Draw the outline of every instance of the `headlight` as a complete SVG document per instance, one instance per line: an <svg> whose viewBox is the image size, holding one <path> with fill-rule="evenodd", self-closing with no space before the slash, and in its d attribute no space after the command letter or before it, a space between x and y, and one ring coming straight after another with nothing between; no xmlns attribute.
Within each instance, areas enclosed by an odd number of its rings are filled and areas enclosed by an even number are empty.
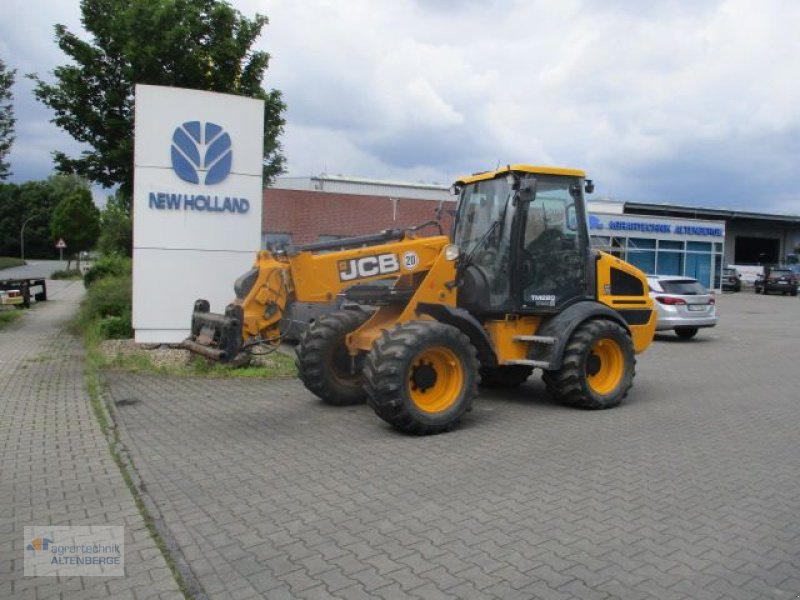
<svg viewBox="0 0 800 600"><path fill-rule="evenodd" d="M446 260L451 261L455 261L458 257L460 252L458 246L454 245L448 245L445 249L444 255Z"/></svg>

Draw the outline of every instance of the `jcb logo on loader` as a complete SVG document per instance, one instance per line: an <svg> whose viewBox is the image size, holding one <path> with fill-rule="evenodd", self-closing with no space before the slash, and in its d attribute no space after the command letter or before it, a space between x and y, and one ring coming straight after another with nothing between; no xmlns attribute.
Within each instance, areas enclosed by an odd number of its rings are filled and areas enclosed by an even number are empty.
<svg viewBox="0 0 800 600"><path fill-rule="evenodd" d="M338 262L338 266L340 281L349 281L357 279L396 272L400 270L399 262L396 254L386 254L367 256L356 259L343 260Z"/></svg>

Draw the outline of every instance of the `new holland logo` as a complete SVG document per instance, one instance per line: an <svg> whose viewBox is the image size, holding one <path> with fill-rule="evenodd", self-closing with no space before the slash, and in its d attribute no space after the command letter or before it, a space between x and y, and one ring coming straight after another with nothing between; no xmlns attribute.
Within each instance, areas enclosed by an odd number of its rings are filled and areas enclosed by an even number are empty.
<svg viewBox="0 0 800 600"><path fill-rule="evenodd" d="M396 255L389 253L339 261L338 266L340 281L351 281L357 279L392 273L400 270L399 262Z"/></svg>
<svg viewBox="0 0 800 600"><path fill-rule="evenodd" d="M209 185L219 183L226 179L230 173L232 165L232 152L230 135L220 126L211 122L189 121L176 128L172 136L171 157L173 169L180 179L190 183L201 184L201 174L205 174L202 183Z"/></svg>

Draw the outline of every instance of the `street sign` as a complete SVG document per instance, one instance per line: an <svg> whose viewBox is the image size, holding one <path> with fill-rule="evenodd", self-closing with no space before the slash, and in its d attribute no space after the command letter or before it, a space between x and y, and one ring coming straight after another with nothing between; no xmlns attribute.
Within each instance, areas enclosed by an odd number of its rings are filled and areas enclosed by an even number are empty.
<svg viewBox="0 0 800 600"><path fill-rule="evenodd" d="M63 238L61 238L56 242L55 247L59 249L59 253L60 259L59 260L63 262L63 251L67 246Z"/></svg>

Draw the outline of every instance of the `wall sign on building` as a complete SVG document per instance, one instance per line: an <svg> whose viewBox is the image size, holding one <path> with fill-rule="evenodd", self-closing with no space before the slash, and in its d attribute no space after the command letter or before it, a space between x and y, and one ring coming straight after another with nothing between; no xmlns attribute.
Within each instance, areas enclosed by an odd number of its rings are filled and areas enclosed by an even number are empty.
<svg viewBox="0 0 800 600"><path fill-rule="evenodd" d="M719 289L724 250L725 222L635 216L626 214L606 214L594 212L589 215L589 231L595 247L614 254L650 274L690 276L697 279L707 287Z"/></svg>
<svg viewBox="0 0 800 600"><path fill-rule="evenodd" d="M222 309L233 296L232 283L236 276L250 267L260 243L262 203L263 101L223 94L158 86L136 85L134 176L134 200L133 322L137 343L179 342L188 335L192 305L196 298L207 298L215 308Z"/></svg>

